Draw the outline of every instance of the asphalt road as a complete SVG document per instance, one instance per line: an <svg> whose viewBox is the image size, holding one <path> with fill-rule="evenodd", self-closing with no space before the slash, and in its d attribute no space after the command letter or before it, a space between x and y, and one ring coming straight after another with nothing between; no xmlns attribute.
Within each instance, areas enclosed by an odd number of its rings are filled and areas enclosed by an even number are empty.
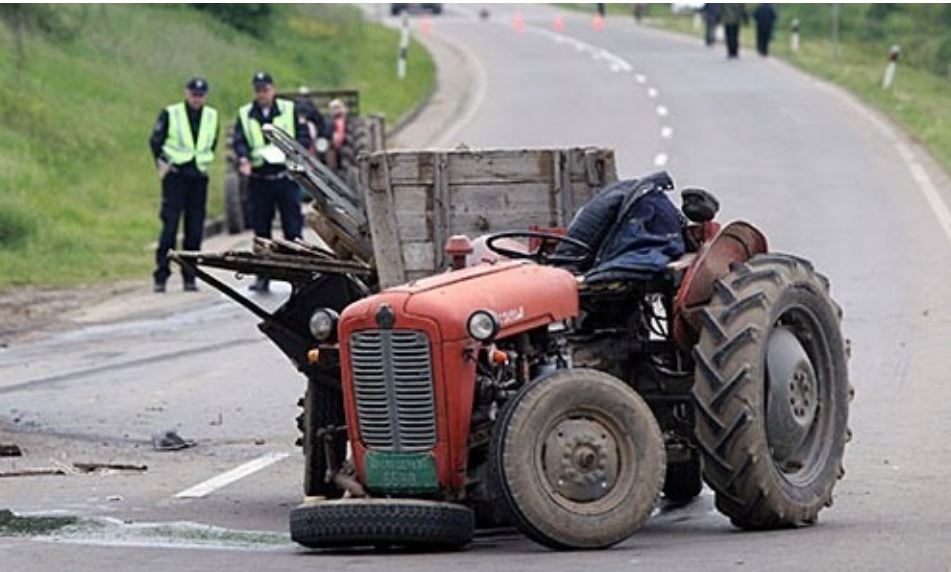
<svg viewBox="0 0 951 572"><path fill-rule="evenodd" d="M285 538L287 509L299 500L300 459L293 447L295 405L303 381L254 328L252 316L214 295L187 311L90 328L0 350L0 421L32 455L20 464L54 466L80 461L148 463L148 472L0 479L0 508L115 518L71 539L0 538L0 563L8 570L100 570L106 568L153 570L261 569L574 570L582 566L610 570L774 569L951 570L951 499L944 476L951 463L951 393L945 372L951 371L951 310L946 285L951 278L951 231L942 226L942 205L951 201L947 179L916 153L914 146L848 98L779 63L746 54L738 61L727 61L720 50L614 19L596 31L586 17L542 8L493 7L490 21L479 21L474 8L461 7L433 20L430 32L456 48L474 65L474 79L457 125L447 125L435 143L442 145L499 146L599 145L616 148L622 177L668 168L680 186L702 186L719 195L722 220L746 218L767 231L772 249L807 256L832 280L834 297L845 307L845 331L852 341L851 375L857 391L850 421L856 437L846 451L847 476L837 489L835 506L822 513L819 525L807 529L764 533L738 532L714 511L708 493L687 507L661 510L638 535L612 550L593 553L551 553L513 535L480 537L467 552L419 555L364 552L312 555L296 548ZM255 458L267 467L201 498L176 498L176 494ZM152 453L147 440L154 430L174 427L200 445L179 453ZM199 522L229 530L172 525L158 529L137 523ZM564 18L564 31L553 32L555 14Z"/></svg>

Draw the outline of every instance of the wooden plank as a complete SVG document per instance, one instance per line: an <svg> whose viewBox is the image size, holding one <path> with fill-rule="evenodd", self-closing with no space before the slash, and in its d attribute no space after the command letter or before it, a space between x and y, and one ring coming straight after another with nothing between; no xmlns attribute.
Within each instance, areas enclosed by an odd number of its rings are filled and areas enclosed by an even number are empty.
<svg viewBox="0 0 951 572"><path fill-rule="evenodd" d="M455 212L476 211L491 213L502 212L512 209L528 209L537 210L547 215L551 184L547 181L489 185L452 184L452 197L451 210Z"/></svg>
<svg viewBox="0 0 951 572"><path fill-rule="evenodd" d="M528 149L518 149L514 150L497 150L458 152L448 153L449 164L453 174L452 182L458 184L537 182L549 180L551 173L552 154L549 150Z"/></svg>
<svg viewBox="0 0 951 572"><path fill-rule="evenodd" d="M374 256L380 287L385 288L403 283L406 277L402 251L400 248L401 240L392 189L387 179L383 189L379 190L370 187L366 195L366 206L369 223L372 230ZM361 184L366 188L373 166L370 161L361 162L360 176ZM388 165L388 158L384 155L375 167L385 174L389 172Z"/></svg>
<svg viewBox="0 0 951 572"><path fill-rule="evenodd" d="M431 273L438 267L434 258L434 242L404 242L402 246L403 258L405 261L405 268L407 272L414 271L426 271Z"/></svg>
<svg viewBox="0 0 951 572"><path fill-rule="evenodd" d="M444 249L447 239L451 235L450 228L451 205L455 194L450 183L452 176L446 153L437 153L434 157L434 182L431 195L431 214L429 218L431 222L432 236L433 259L436 267L443 267L445 258Z"/></svg>
<svg viewBox="0 0 951 572"><path fill-rule="evenodd" d="M527 230L531 225L550 226L546 213L535 211L514 211L508 212L503 215L497 215L489 220L484 214L472 213L453 214L451 221L451 227L453 234L465 234L471 238L482 234L512 230Z"/></svg>

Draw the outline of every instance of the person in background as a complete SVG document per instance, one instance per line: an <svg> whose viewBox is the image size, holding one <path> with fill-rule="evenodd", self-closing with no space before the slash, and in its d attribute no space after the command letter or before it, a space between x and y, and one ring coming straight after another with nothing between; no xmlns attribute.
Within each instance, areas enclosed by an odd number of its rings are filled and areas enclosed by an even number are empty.
<svg viewBox="0 0 951 572"><path fill-rule="evenodd" d="M311 137L305 121L296 111L294 102L277 98L272 76L264 72L257 72L253 77L254 100L240 108L237 121L234 127L233 147L238 160L238 167L241 174L249 177L249 196L251 220L255 236L269 239L276 208L280 214L284 239L291 241L301 238L303 223L299 198L299 187L288 173L285 153L266 140L263 131L263 125L272 124L293 136L302 146L309 149L311 145ZM250 289L264 294L269 291L269 277L260 274Z"/></svg>
<svg viewBox="0 0 951 572"><path fill-rule="evenodd" d="M705 44L709 47L714 46L716 39L716 29L720 19L720 4L705 3L700 10L704 26L704 33Z"/></svg>
<svg viewBox="0 0 951 572"><path fill-rule="evenodd" d="M767 4L759 4L753 12L753 17L756 23L756 31L757 51L762 56L768 56L769 44L772 38L773 28L777 18L777 12L773 4L765 3Z"/></svg>
<svg viewBox="0 0 951 572"><path fill-rule="evenodd" d="M343 101L339 99L334 99L328 103L328 107L331 113L332 121L332 138L331 143L334 149L339 152L346 141L346 129L348 109Z"/></svg>
<svg viewBox="0 0 951 572"><path fill-rule="evenodd" d="M721 16L725 32L728 58L733 59L739 57L739 38L741 25L748 21L748 15L746 9L745 4L724 4L721 8Z"/></svg>
<svg viewBox="0 0 951 572"><path fill-rule="evenodd" d="M213 160L219 132L218 112L205 103L209 85L203 78L195 77L186 83L184 101L168 106L160 112L150 138L150 146L161 181L162 197L160 216L162 227L155 256L156 268L153 274L153 290L158 293L165 292L167 279L170 275L168 252L175 247L180 217L184 219L183 250L200 251L206 208L209 166ZM195 276L183 269L184 291L197 291Z"/></svg>
<svg viewBox="0 0 951 572"><path fill-rule="evenodd" d="M306 123L312 143L316 144L317 140L328 132L328 128L327 123L324 117L317 108L310 97L311 93L308 87L303 86L298 89L298 96L295 101L298 116ZM312 144L311 150L315 155L318 149L314 149Z"/></svg>

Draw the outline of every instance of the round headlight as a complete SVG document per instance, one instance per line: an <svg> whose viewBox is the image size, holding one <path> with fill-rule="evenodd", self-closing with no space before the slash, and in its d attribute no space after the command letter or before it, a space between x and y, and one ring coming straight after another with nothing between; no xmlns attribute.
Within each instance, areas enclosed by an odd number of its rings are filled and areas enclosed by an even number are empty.
<svg viewBox="0 0 951 572"><path fill-rule="evenodd" d="M325 153L329 149L330 145L329 140L323 137L319 137L316 141L315 145L317 152L321 153Z"/></svg>
<svg viewBox="0 0 951 572"><path fill-rule="evenodd" d="M491 341L498 333L500 326L498 319L494 313L488 310L478 310L471 315L467 322L467 330L470 336L479 341L486 342Z"/></svg>
<svg viewBox="0 0 951 572"><path fill-rule="evenodd" d="M336 311L328 308L319 308L312 315L309 322L309 328L312 335L317 341L324 341L332 337L335 332L339 315Z"/></svg>

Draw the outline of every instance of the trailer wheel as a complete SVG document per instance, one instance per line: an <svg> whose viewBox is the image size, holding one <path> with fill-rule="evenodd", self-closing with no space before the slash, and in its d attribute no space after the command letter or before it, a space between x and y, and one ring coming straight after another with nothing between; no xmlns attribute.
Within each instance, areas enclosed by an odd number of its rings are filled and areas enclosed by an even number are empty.
<svg viewBox="0 0 951 572"><path fill-rule="evenodd" d="M840 332L841 311L829 295L827 280L815 272L810 262L786 255L766 254L732 266L729 274L715 283L713 301L702 311L703 325L695 351L696 377L693 392L697 403L696 438L703 455L703 476L716 493L716 507L740 528L767 529L813 524L822 508L831 505L833 488L841 476L851 390L848 379L846 347Z"/></svg>
<svg viewBox="0 0 951 572"><path fill-rule="evenodd" d="M663 490L665 497L670 501L676 503L684 503L698 496L702 489L700 458L695 452L689 460L681 463L667 465L666 474Z"/></svg>
<svg viewBox="0 0 951 572"><path fill-rule="evenodd" d="M342 427L346 424L343 406L343 398L340 390L315 380L309 380L306 392L301 401L304 410L297 419L298 428L302 433L301 443L305 459L305 466L303 483L304 495L310 497L319 496L333 499L342 496L343 491L333 483L326 480L328 469L325 449L327 442L318 432L324 427ZM346 441L345 434L337 434L333 442L335 458L339 464L344 461L346 453Z"/></svg>
<svg viewBox="0 0 951 572"><path fill-rule="evenodd" d="M664 443L656 418L641 397L615 377L598 371L580 368L558 371L527 384L506 404L491 446L491 469L518 528L531 539L554 549L583 549L606 548L631 536L650 516L664 483L665 461Z"/></svg>
<svg viewBox="0 0 951 572"><path fill-rule="evenodd" d="M411 499L344 499L302 505L293 509L290 515L290 533L294 541L308 548L324 548L366 546L399 546L420 549L451 549L463 547L470 542L474 533L474 518L471 509L460 504Z"/></svg>
<svg viewBox="0 0 951 572"><path fill-rule="evenodd" d="M371 152L371 140L367 118L348 116L346 122L346 134L344 143L339 150L338 159L338 172L348 187L356 192L358 185L359 169L357 159L361 154Z"/></svg>
<svg viewBox="0 0 951 572"><path fill-rule="evenodd" d="M245 222L244 209L241 198L241 178L239 173L229 165L226 171L224 181L224 193L226 226L229 233L234 234L242 232L245 227Z"/></svg>

